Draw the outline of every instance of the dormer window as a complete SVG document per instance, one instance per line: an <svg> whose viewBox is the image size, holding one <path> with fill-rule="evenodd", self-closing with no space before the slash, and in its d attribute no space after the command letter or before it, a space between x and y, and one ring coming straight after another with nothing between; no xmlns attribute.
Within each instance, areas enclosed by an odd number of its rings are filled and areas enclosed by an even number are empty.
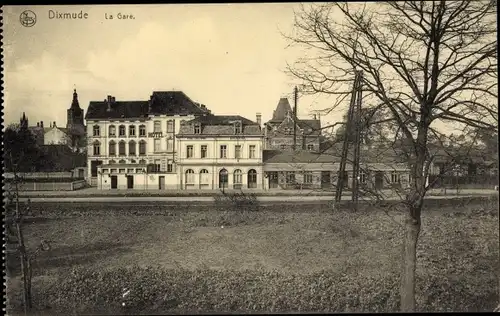
<svg viewBox="0 0 500 316"><path fill-rule="evenodd" d="M201 132L201 125L198 123L194 125L194 134L200 134Z"/></svg>
<svg viewBox="0 0 500 316"><path fill-rule="evenodd" d="M235 134L241 134L242 132L242 128L241 123L242 122L238 121L234 123Z"/></svg>

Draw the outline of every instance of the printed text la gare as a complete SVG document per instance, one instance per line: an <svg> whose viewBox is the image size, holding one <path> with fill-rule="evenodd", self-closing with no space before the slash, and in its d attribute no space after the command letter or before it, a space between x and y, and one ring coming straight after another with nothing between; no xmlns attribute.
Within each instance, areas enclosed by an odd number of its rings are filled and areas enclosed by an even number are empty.
<svg viewBox="0 0 500 316"><path fill-rule="evenodd" d="M119 13L115 15L116 14L105 13L105 19L108 20L118 19L123 20L128 20L135 19L135 17L131 14L129 14Z"/></svg>

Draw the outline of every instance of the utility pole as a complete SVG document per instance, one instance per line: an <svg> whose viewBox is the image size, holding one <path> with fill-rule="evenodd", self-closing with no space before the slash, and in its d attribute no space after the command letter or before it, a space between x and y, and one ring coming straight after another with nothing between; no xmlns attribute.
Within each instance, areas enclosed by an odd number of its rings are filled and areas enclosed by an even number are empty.
<svg viewBox="0 0 500 316"><path fill-rule="evenodd" d="M293 119L293 124L294 122L293 131L294 135L293 142L293 148L294 152L296 150L297 142L297 110L298 94L298 90L297 86L295 86L294 91L294 100Z"/></svg>
<svg viewBox="0 0 500 316"><path fill-rule="evenodd" d="M344 186L347 181L344 176L349 152L349 145L351 141L351 137L354 136L353 169L352 192L352 200L357 208L358 193L359 160L360 124L360 117L361 101L362 95L361 93L362 71L356 71L347 118L340 163L336 191L335 202L340 203Z"/></svg>
<svg viewBox="0 0 500 316"><path fill-rule="evenodd" d="M361 127L362 129L361 122L362 117L361 114L362 88L361 89L362 81L362 74L360 71L358 82L358 86L356 90L357 97L356 98L355 109L353 114L354 120L354 127L355 131L354 142L353 165L352 192L352 202L354 202L355 209L357 207L359 196L359 192L360 158L360 141Z"/></svg>

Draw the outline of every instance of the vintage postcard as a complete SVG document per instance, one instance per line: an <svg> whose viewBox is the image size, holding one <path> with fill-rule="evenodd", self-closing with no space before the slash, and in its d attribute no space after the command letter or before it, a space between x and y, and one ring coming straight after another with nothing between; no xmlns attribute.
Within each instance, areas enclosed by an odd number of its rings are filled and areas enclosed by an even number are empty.
<svg viewBox="0 0 500 316"><path fill-rule="evenodd" d="M497 13L495 1L442 1L291 3L264 3L4 6L2 16L3 164L6 308L8 314L131 314L169 314L218 313L492 311L499 305L498 125Z"/></svg>

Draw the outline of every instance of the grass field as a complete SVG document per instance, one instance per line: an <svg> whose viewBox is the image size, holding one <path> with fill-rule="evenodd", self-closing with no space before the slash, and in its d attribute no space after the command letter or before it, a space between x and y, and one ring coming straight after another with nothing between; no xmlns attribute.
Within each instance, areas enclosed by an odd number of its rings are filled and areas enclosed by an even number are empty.
<svg viewBox="0 0 500 316"><path fill-rule="evenodd" d="M205 208L184 213L172 211L170 216L76 216L42 219L34 221L27 226L26 239L31 243L41 239L51 240L52 247L50 251L41 253L35 265L33 288L37 305L51 305L43 299L45 292L50 291L76 267L88 267L98 271L103 271L134 266L153 266L165 269L195 269L274 271L285 274L305 275L326 270L362 278L399 272L400 249L402 237L401 214L393 212L387 214L378 210L328 212L324 206L317 205L305 212L292 209L288 212L270 207L258 212L222 212ZM487 207L477 205L459 208L449 206L438 209L426 210L423 217L423 226L418 249L418 275L423 278L444 274L450 279L457 280L473 288L497 278L499 249L499 223L495 203ZM19 277L9 279L11 305L19 306ZM486 308L493 308L486 303L477 302Z"/></svg>

